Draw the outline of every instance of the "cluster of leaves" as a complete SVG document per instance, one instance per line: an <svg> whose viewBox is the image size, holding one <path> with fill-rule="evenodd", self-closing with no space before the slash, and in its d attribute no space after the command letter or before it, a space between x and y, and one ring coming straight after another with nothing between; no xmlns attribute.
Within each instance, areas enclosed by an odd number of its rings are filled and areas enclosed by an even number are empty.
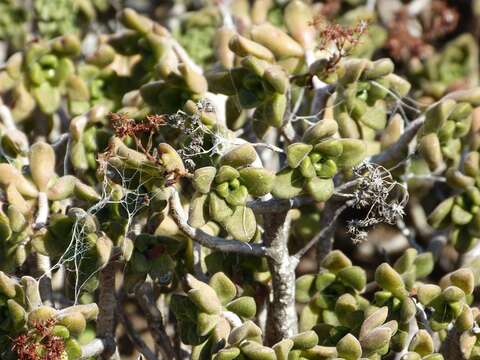
<svg viewBox="0 0 480 360"><path fill-rule="evenodd" d="M180 322L182 342L193 345L192 358L232 359L244 356L249 359L285 359L289 358L324 359L378 359L390 352L408 349L400 359L443 359L442 355L435 353L434 341L445 339L452 326L461 334L461 349L465 358L474 359L478 350L471 336L479 310L472 305L472 292L478 280L469 266L443 276L439 286L421 281L432 272L435 262L431 253L419 253L410 247L392 266L384 262L375 270L375 281L366 285L367 276L362 268L353 265L349 258L336 249L323 260L319 275L305 275L297 279L296 299L300 303L309 303L303 308L300 319L300 333L291 338L283 340L270 347L263 345L262 330L250 320L255 316L256 308L254 300L248 296L237 297L238 289L224 273L215 273L207 284L187 275L187 295L176 295L172 299L173 310ZM425 328L410 336L412 323L416 325L417 321ZM432 317L428 320L425 313L433 313ZM379 289L372 294L370 289Z"/></svg>

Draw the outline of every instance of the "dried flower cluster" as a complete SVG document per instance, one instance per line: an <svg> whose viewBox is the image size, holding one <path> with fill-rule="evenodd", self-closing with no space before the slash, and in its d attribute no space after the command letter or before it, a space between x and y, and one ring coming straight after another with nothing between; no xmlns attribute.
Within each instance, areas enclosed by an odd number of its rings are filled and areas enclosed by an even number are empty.
<svg viewBox="0 0 480 360"><path fill-rule="evenodd" d="M165 125L165 117L160 115L148 115L144 121L138 122L136 120L129 118L126 114L122 114L110 113L109 116L114 132L116 136L122 139L128 136L133 138L137 138L144 134L154 135L159 129L159 127Z"/></svg>
<svg viewBox="0 0 480 360"><path fill-rule="evenodd" d="M352 237L352 241L357 244L368 240L368 234L367 230L378 224L386 223L391 225L395 225L398 219L402 219L405 214L405 206L408 201L408 192L406 188L394 179L389 171L382 166L369 163L363 163L353 169L354 175L358 182L356 189L348 196L354 198L353 207L360 210L366 210L367 213L364 219L353 219L348 221L347 227L347 231Z"/></svg>
<svg viewBox="0 0 480 360"><path fill-rule="evenodd" d="M63 357L65 346L63 340L59 337L54 335L53 331L56 321L51 319L44 321L35 321L30 329L25 333L19 335L12 340L12 349L17 355L19 360L61 360Z"/></svg>
<svg viewBox="0 0 480 360"><path fill-rule="evenodd" d="M340 61L350 55L351 51L362 41L362 37L368 30L368 22L364 20L359 21L355 26L347 26L326 21L323 17L316 17L312 24L318 31L319 45L318 44L319 49L325 51L328 55L328 64L326 67L326 72L329 73L334 72Z"/></svg>

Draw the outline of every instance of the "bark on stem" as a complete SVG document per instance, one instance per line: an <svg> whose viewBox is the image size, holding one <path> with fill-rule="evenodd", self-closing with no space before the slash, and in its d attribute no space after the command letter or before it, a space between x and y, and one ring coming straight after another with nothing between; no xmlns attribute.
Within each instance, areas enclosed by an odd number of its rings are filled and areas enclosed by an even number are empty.
<svg viewBox="0 0 480 360"><path fill-rule="evenodd" d="M270 271L272 275L272 285L273 295L268 305L266 340L267 345L271 345L283 339L288 338L296 334L298 330L298 324L295 303L295 270L297 263L296 259L290 256L288 250L288 243L291 221L290 217L287 212L265 215L265 239L269 249L270 258L268 260Z"/></svg>
<svg viewBox="0 0 480 360"><path fill-rule="evenodd" d="M115 281L115 263L111 259L106 266L100 271L99 280L100 285L99 288L99 301L98 303L100 311L97 323L97 334L105 340L105 349L102 355L102 359L108 359L115 353L116 349L115 333L116 325L116 310Z"/></svg>

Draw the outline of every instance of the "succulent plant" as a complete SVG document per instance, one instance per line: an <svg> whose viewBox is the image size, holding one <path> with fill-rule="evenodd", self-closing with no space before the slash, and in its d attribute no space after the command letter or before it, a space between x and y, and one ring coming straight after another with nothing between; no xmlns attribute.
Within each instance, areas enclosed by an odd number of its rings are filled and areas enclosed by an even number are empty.
<svg viewBox="0 0 480 360"><path fill-rule="evenodd" d="M196 191L190 212L189 222L191 226L201 227L207 224L210 220L219 224L235 239L248 242L253 239L257 231L257 225L254 213L247 205L248 197L260 197L270 193L274 185L275 175L271 172L265 169L252 166L258 155L251 145L245 144L234 148L223 155L220 159L220 166L218 170L214 167L202 167L195 171L193 184Z"/></svg>
<svg viewBox="0 0 480 360"><path fill-rule="evenodd" d="M12 55L8 60L7 65L1 73L2 83L1 94L10 93L16 104L12 109L12 114L16 122L24 121L31 116L36 107L44 114L49 116L54 114L60 106L62 96L66 95L73 104L88 100L89 94L85 84L75 73L75 66L72 59L80 53L80 41L75 35L65 35L46 41L30 44L25 52Z"/></svg>
<svg viewBox="0 0 480 360"><path fill-rule="evenodd" d="M469 134L473 117L473 108L478 105L475 95L471 92L467 97L464 91L452 92L445 101L429 107L425 114L426 118L418 148L432 171L436 170L442 166L458 166L460 159L457 154L462 148L469 144L461 141Z"/></svg>
<svg viewBox="0 0 480 360"><path fill-rule="evenodd" d="M426 97L437 99L453 89L466 88L470 88L476 86L478 82L478 46L473 37L469 34L463 34L445 45L444 49L440 52L422 62L420 61L413 61L409 66L410 78L416 82L422 94Z"/></svg>
<svg viewBox="0 0 480 360"><path fill-rule="evenodd" d="M1 355L6 359L13 359L31 354L38 356L48 356L72 359L80 359L82 355L80 338L87 337L86 333L91 332L91 328L87 327L87 323L95 320L98 314L98 308L96 304L77 305L58 310L43 303L40 297L38 281L26 275L19 280L11 278L0 271L0 291L2 315L1 319L2 327L0 334L0 343L2 347Z"/></svg>
<svg viewBox="0 0 480 360"><path fill-rule="evenodd" d="M28 14L22 6L16 0L5 0L0 3L0 11L1 15L0 20L0 39L3 41L8 41L14 49L18 49L24 45L27 35L25 27L25 23L29 17Z"/></svg>
<svg viewBox="0 0 480 360"><path fill-rule="evenodd" d="M296 298L298 302L308 303L302 311L300 319L300 330L308 330L317 325L332 333L334 339L328 343L334 345L345 333L347 329L357 327L364 318L363 312L369 304L367 300L361 297L360 293L364 290L366 283L366 275L364 270L359 267L353 266L351 262L341 251L335 250L328 255L322 262L322 271L317 275L305 275L297 279L296 288Z"/></svg>
<svg viewBox="0 0 480 360"><path fill-rule="evenodd" d="M28 156L30 165L28 177L24 176L19 169L9 164L1 164L2 174L1 186L4 191L9 205L7 209L1 213L2 218L3 232L1 240L2 247L5 251L6 258L2 265L2 269L11 269L13 264L18 267L23 264L32 250L32 244L35 251L55 257L63 253L68 247L69 239L62 237L68 234L57 234L61 240L63 247L59 243L47 245L37 241L45 235L40 233L44 230L39 230L49 219L50 207L54 208L55 204L74 195L88 202L98 200L99 196L94 189L83 183L75 177L70 175L59 177L55 172L55 154L53 148L48 143L38 142L31 147Z"/></svg>
<svg viewBox="0 0 480 360"><path fill-rule="evenodd" d="M231 336L232 329L254 317L256 312L256 306L252 297L237 297L237 289L235 285L225 274L220 272L213 275L208 284L200 281L189 275L187 281L189 290L186 296L178 295L172 299L172 305L175 313L180 322L183 341L188 344L207 346L217 348L214 352L221 348L221 343ZM252 327L252 330L245 330L247 334L254 331L255 325L249 320L247 327ZM250 337L260 336L261 332L256 335L252 334Z"/></svg>
<svg viewBox="0 0 480 360"><path fill-rule="evenodd" d="M287 199L305 193L320 203L326 201L333 195L334 189L333 178L339 170L351 168L360 163L366 155L366 146L362 140L350 138L336 139L332 136L337 133L338 127L336 121L325 119L310 127L304 134L301 142L290 144L286 150L287 162L288 166L277 173L272 193L276 198Z"/></svg>
<svg viewBox="0 0 480 360"><path fill-rule="evenodd" d="M338 124L340 136L345 137L366 140L368 153L373 154L380 152L381 144L377 139L378 132L386 130L389 118L388 113L389 104L406 96L410 89L410 84L403 79L393 74L394 63L389 59L380 59L376 61L360 60L350 60L345 63L344 75L339 80L340 84L332 105L334 106L333 115Z"/></svg>

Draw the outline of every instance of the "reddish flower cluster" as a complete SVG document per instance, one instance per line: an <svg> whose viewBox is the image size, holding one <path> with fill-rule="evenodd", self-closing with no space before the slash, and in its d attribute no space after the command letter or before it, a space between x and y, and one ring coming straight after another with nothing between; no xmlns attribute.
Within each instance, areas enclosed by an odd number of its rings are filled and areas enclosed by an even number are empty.
<svg viewBox="0 0 480 360"><path fill-rule="evenodd" d="M109 116L114 132L117 137L122 138L129 136L135 141L137 148L145 154L150 161L158 163L158 155L154 151L152 155L152 135L156 133L161 126L165 125L166 121L164 115L149 115L142 121L137 121L128 117L124 114L110 113ZM143 134L149 134L148 143L145 148L139 136Z"/></svg>
<svg viewBox="0 0 480 360"><path fill-rule="evenodd" d="M36 322L33 324L33 328L26 333L20 335L12 339L12 349L16 354L19 360L60 360L65 349L64 343L62 339L52 334L53 329L56 323L54 319L48 319L50 320Z"/></svg>
<svg viewBox="0 0 480 360"><path fill-rule="evenodd" d="M156 164L161 164L159 150L154 148L153 135L157 133L160 127L166 125L167 116L161 115L148 115L143 121L137 121L128 117L126 114L110 113L109 116L115 135L121 139L127 136L131 137L135 142L137 150L141 152L146 156L148 160ZM170 186L178 182L181 177L188 176L188 174L176 171L168 175L164 186ZM109 146L104 152L98 155L98 159L101 166L106 166L110 157L113 156L113 149ZM148 138L147 141L143 142L141 136L143 134L148 134Z"/></svg>
<svg viewBox="0 0 480 360"><path fill-rule="evenodd" d="M327 22L321 17L316 17L312 24L319 30L319 49L328 51L330 53L330 57L326 72L333 72L341 59L347 57L353 48L360 43L360 38L368 31L368 23L365 21L361 21L354 26L343 26L339 24L334 24Z"/></svg>
<svg viewBox="0 0 480 360"><path fill-rule="evenodd" d="M116 136L123 138L127 136L135 137L145 133L149 133L156 132L160 126L165 125L165 117L161 115L149 115L142 121L137 121L128 117L127 115L123 114L114 113L110 113L109 116L112 126Z"/></svg>

